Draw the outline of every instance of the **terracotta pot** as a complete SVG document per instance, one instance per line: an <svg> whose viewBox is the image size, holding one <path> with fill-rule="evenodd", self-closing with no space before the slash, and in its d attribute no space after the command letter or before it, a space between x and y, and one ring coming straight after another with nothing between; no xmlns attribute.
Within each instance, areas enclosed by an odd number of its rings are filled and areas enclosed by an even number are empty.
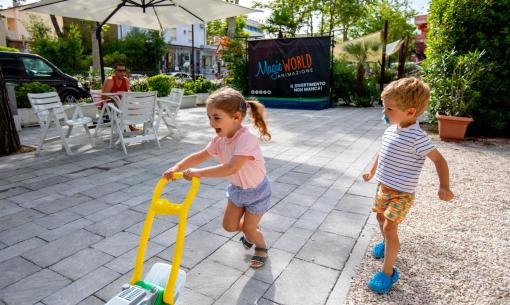
<svg viewBox="0 0 510 305"><path fill-rule="evenodd" d="M438 114L435 115L438 120L438 126L440 138L443 140L451 140L456 141L463 140L468 126L473 120L472 118L466 117L447 116Z"/></svg>

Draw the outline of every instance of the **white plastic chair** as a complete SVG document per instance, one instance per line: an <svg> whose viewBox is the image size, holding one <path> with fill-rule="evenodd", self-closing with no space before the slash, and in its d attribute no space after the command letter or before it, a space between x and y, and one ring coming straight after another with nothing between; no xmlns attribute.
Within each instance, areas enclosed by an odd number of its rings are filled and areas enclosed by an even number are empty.
<svg viewBox="0 0 510 305"><path fill-rule="evenodd" d="M156 128L154 123L157 92L153 91L151 92L126 92L122 94L120 104L118 109L113 103L108 103L106 106L109 110L112 117L112 126L110 138L110 146L112 146L114 133L118 134L119 138L115 144L121 143L125 155L127 153L126 144L133 142L138 142L151 140L155 140L159 149L160 146ZM143 131L131 131L129 127L137 125L143 125Z"/></svg>
<svg viewBox="0 0 510 305"><path fill-rule="evenodd" d="M184 90L179 88L173 88L168 96L162 97L157 98L157 104L158 108L156 124L156 129L159 131L161 120L165 123L169 132L168 135L169 135L175 130L176 134L180 139L180 133L176 119L183 98Z"/></svg>
<svg viewBox="0 0 510 305"><path fill-rule="evenodd" d="M91 135L87 126L92 122L92 119L88 117L84 117L80 107L77 104L72 106L76 108L71 119L68 119L61 102L60 98L56 92L50 92L48 93L28 93L28 98L32 106L33 111L36 115L42 129L41 138L35 154L39 154L45 142L49 142L61 138L65 150L68 155L73 155L69 145L70 140L78 138L79 137L70 137L73 127L80 125L85 129L89 143L93 146ZM54 124L60 136L46 139L47 132L52 124ZM63 126L68 126L67 133L64 134Z"/></svg>

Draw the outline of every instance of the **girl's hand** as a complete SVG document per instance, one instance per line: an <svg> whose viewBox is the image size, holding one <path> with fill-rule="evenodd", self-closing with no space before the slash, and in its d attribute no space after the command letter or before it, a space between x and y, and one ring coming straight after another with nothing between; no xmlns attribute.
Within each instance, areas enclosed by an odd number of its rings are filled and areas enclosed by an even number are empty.
<svg viewBox="0 0 510 305"><path fill-rule="evenodd" d="M183 176L186 180L190 180L194 177L201 178L201 174L199 169L189 168L191 169L188 169L183 172Z"/></svg>
<svg viewBox="0 0 510 305"><path fill-rule="evenodd" d="M163 174L163 176L169 180L174 180L173 175L174 172L178 172L180 170L175 166L172 167L166 170Z"/></svg>
<svg viewBox="0 0 510 305"><path fill-rule="evenodd" d="M438 192L438 195L441 200L448 201L452 200L454 198L454 194L452 192L449 188L441 187L440 188Z"/></svg>
<svg viewBox="0 0 510 305"><path fill-rule="evenodd" d="M374 175L372 172L364 172L362 176L365 182L366 182L372 179Z"/></svg>

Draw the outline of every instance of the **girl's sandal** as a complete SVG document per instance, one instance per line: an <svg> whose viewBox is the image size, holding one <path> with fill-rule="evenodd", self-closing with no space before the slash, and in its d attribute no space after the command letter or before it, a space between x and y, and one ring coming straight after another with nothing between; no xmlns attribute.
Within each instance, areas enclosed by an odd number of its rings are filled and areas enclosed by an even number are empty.
<svg viewBox="0 0 510 305"><path fill-rule="evenodd" d="M268 250L267 248L263 248L255 247L255 252L257 252L257 251L266 253L266 256L254 255L252 257L250 266L255 269L260 268L264 266L268 256L267 257Z"/></svg>
<svg viewBox="0 0 510 305"><path fill-rule="evenodd" d="M242 241L243 247L247 250L249 250L253 245L254 244L249 241L248 240L245 236L242 236L240 239L241 243Z"/></svg>

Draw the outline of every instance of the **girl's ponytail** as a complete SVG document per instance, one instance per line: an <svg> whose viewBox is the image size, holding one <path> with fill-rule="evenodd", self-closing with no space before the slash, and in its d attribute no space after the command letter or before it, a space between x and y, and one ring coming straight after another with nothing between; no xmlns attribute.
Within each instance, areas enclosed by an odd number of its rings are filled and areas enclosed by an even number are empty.
<svg viewBox="0 0 510 305"><path fill-rule="evenodd" d="M268 130L266 120L265 118L266 114L265 107L259 102L255 100L248 100L245 102L249 105L251 116L251 117L255 126L259 131L262 139L267 141L271 140L271 135Z"/></svg>

